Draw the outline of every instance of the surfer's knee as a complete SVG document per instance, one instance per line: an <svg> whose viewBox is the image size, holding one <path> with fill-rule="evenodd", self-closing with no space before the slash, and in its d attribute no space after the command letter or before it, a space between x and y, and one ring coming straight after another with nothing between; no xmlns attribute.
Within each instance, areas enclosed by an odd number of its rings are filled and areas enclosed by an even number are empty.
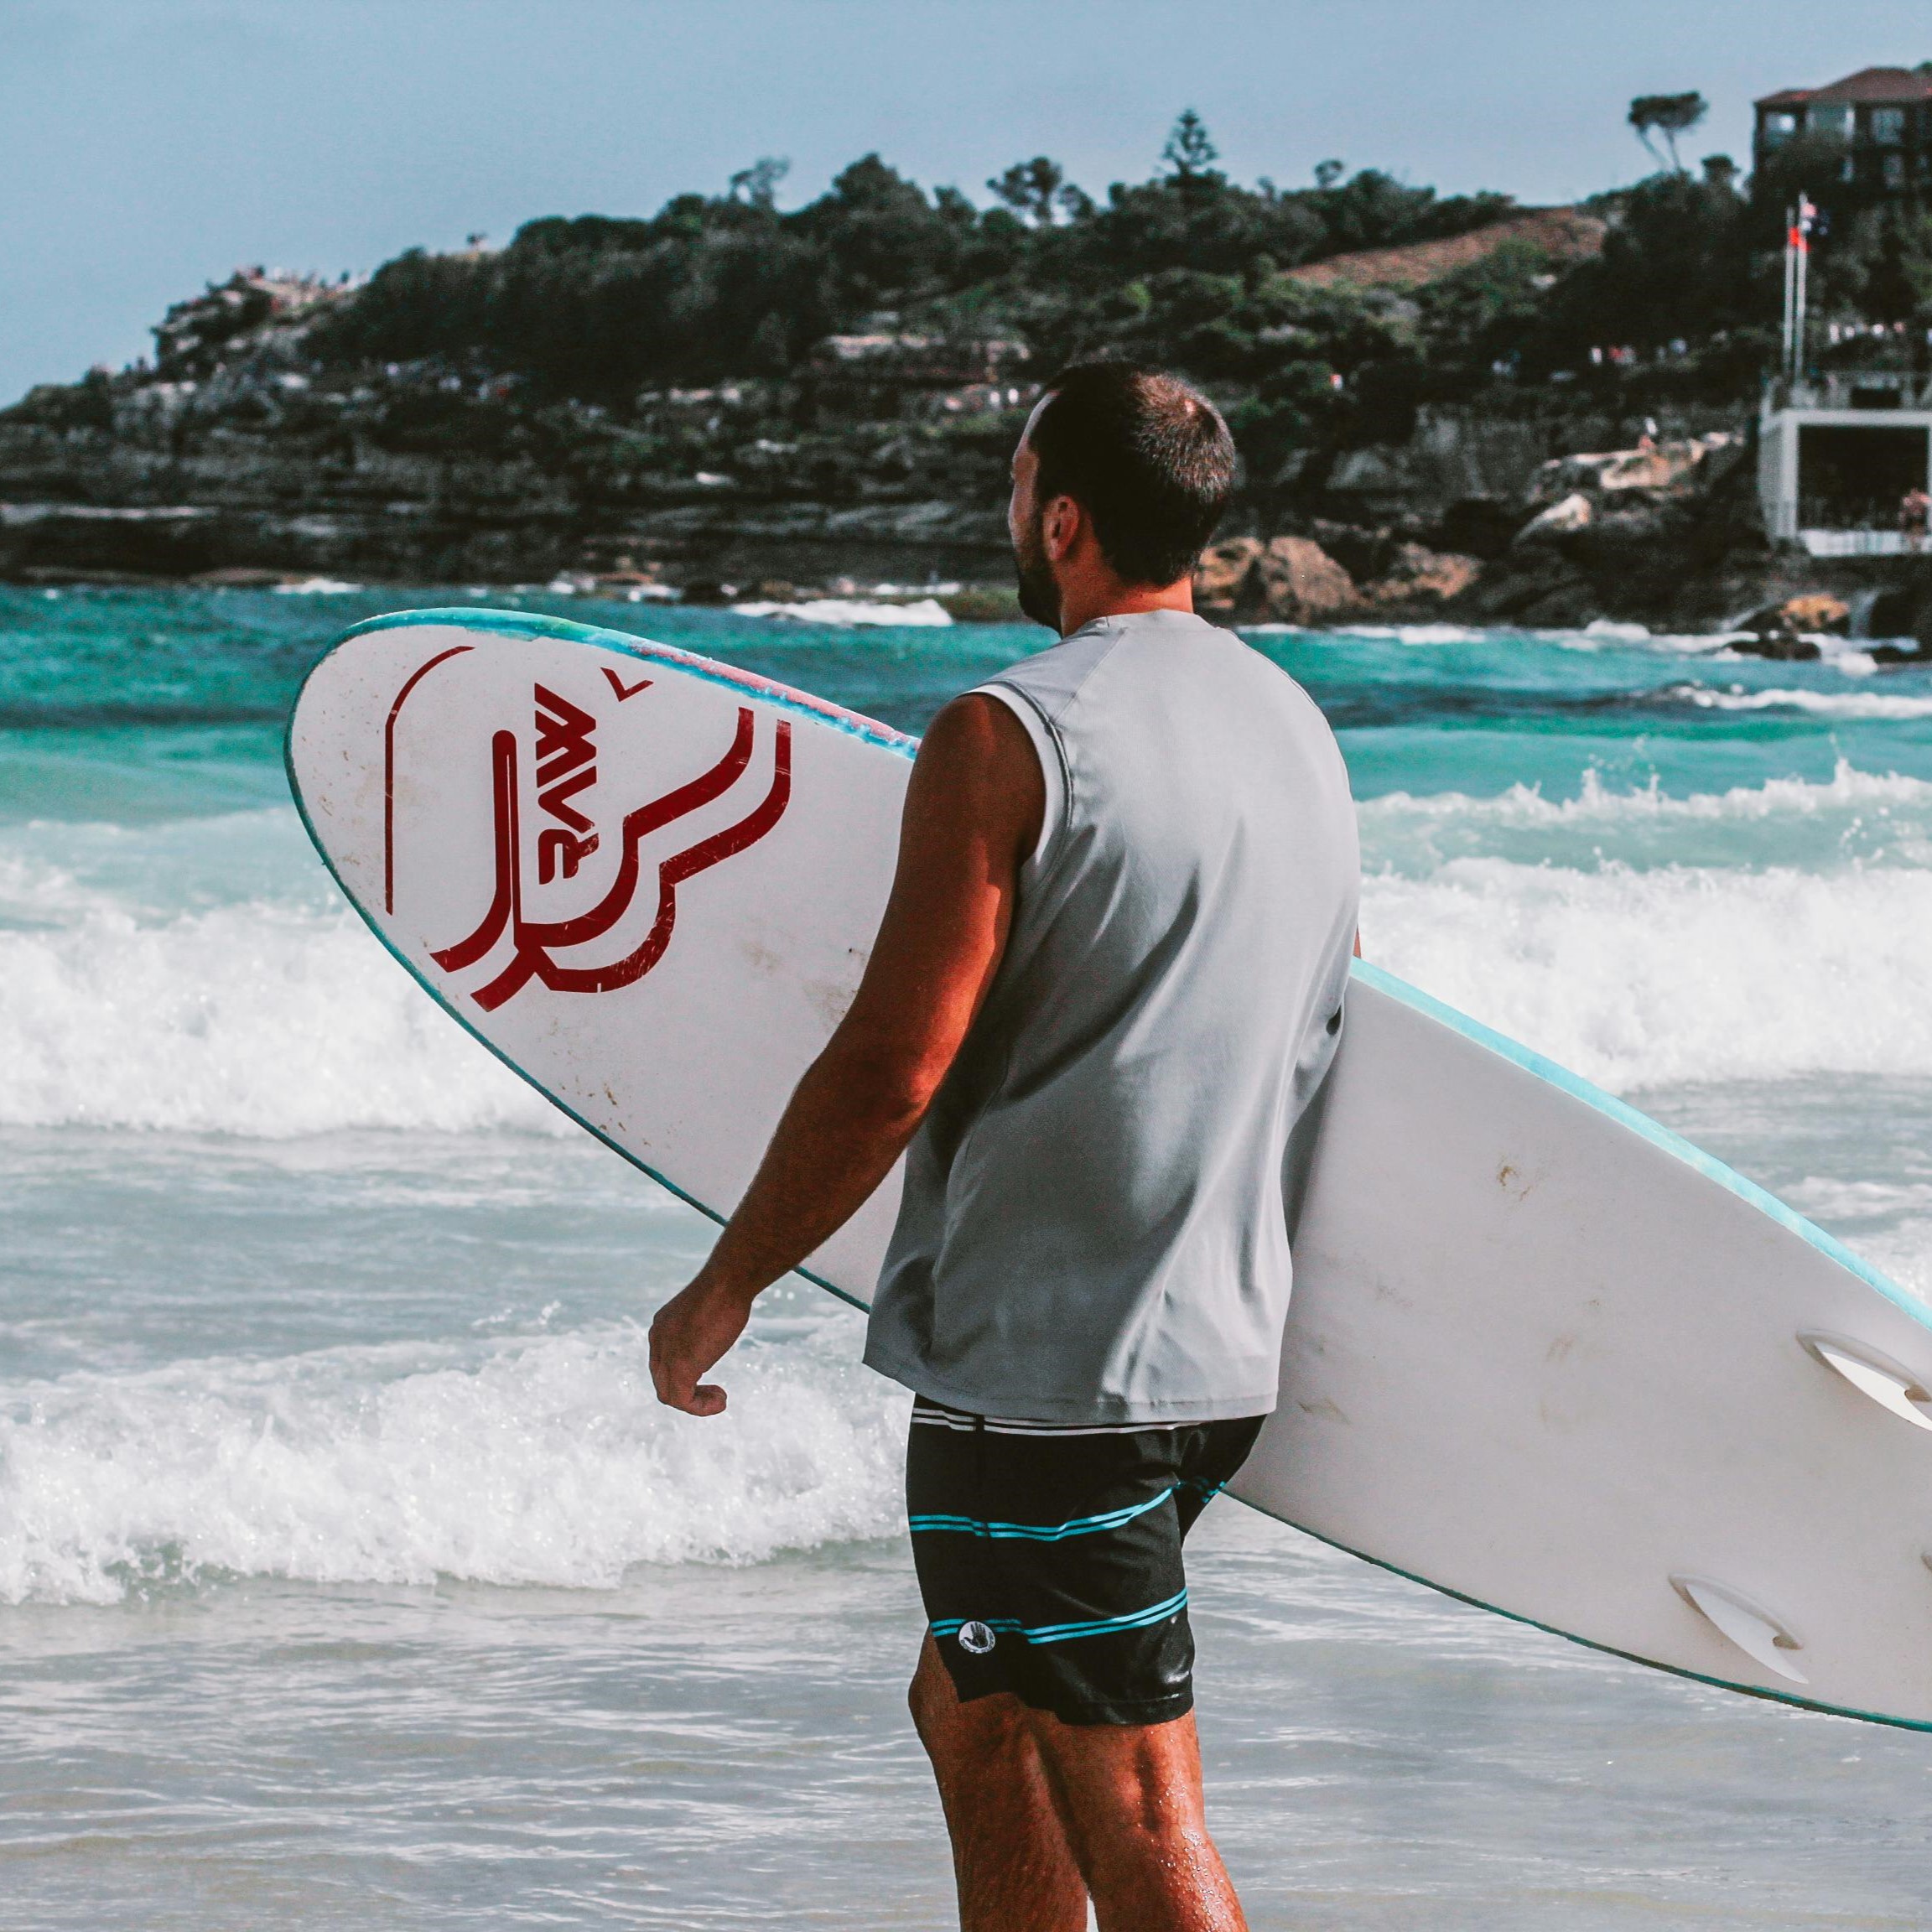
<svg viewBox="0 0 1932 1932"><path fill-rule="evenodd" d="M927 1639L924 1644L907 1690L907 1704L917 1734L931 1748L931 1737L943 1722L945 1698L950 1695L951 1687Z"/></svg>
<svg viewBox="0 0 1932 1932"><path fill-rule="evenodd" d="M938 1765L961 1767L1000 1759L1028 1742L1026 1712L1011 1695L998 1695L962 1703L950 1675L928 1637L908 1690L907 1702L916 1730L930 1758Z"/></svg>
<svg viewBox="0 0 1932 1932"><path fill-rule="evenodd" d="M1198 1749L1192 1716L1150 1725L1104 1724L1070 1725L1044 1713L1032 1713L1034 1737L1071 1810L1099 1838L1163 1843L1191 1840L1200 1834L1204 1823Z"/></svg>
<svg viewBox="0 0 1932 1932"><path fill-rule="evenodd" d="M969 1726L953 1683L929 1635L925 1640L907 1693L908 1706L916 1730L929 1754L937 1756L942 1749L954 1753L964 1743Z"/></svg>

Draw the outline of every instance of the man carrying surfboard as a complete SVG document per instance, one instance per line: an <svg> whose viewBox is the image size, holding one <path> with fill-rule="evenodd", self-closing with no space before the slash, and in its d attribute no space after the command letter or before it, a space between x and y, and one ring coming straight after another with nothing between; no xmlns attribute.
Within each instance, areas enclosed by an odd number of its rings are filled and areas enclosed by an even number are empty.
<svg viewBox="0 0 1932 1932"><path fill-rule="evenodd" d="M909 786L894 889L854 1005L792 1096L756 1176L704 1268L652 1324L652 1370L662 1400L699 1416L724 1410L724 1389L700 1380L740 1336L756 1296L826 1241L906 1154L904 1199L872 1311L865 1359L915 1391L907 1475L908 1518L928 1625L911 1696L948 1817L965 1932L1081 1932L1090 1896L1102 1932L1224 1932L1245 1922L1204 1820L1182 1543L1204 1505L1238 1469L1273 1405L1291 1273L1282 1184L1290 1140L1333 1059L1356 918L1359 860L1346 771L1320 711L1284 672L1192 613L1192 572L1231 493L1235 450L1213 406L1178 379L1114 363L1070 369L1034 410L1015 457L1009 517L1025 610L1062 640L943 709L923 740Z"/></svg>

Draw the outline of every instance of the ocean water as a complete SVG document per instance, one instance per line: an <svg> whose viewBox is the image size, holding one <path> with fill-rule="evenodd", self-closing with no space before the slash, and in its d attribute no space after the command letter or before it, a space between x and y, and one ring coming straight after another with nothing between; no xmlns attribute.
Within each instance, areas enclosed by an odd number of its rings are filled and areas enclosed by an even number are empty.
<svg viewBox="0 0 1932 1932"><path fill-rule="evenodd" d="M705 1250L708 1226L555 1116L428 1005L335 897L297 824L279 766L280 724L303 670L347 622L453 593L333 593L0 590L0 1928L943 1926L950 1873L937 1808L901 1705L920 1629L896 1490L907 1401L857 1365L857 1318L808 1288L775 1291L726 1374L734 1407L715 1423L672 1417L650 1400L644 1324ZM1593 633L1254 633L1311 690L1339 730L1362 809L1370 956L1639 1104L1785 1196L1914 1289L1932 1291L1932 677L1864 659L1770 666L1614 627ZM1932 1739L1765 1706L1623 1665L1436 1597L1223 1503L1204 1521L1192 1558L1213 1819L1257 1928L1907 1928L1932 1921ZM1044 640L1026 629L865 625L527 599L718 655L917 730L944 698Z"/></svg>

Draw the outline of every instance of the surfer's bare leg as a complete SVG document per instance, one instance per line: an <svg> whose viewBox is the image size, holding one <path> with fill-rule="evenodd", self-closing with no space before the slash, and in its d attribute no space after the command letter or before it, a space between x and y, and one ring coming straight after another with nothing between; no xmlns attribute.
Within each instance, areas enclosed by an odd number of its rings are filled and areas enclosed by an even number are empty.
<svg viewBox="0 0 1932 1932"><path fill-rule="evenodd" d="M1046 1712L1027 1711L1026 1717L1047 1774L1075 1859L1092 1893L1099 1932L1245 1932L1247 1921L1206 1824L1197 1735L1192 1713L1155 1726L1067 1725Z"/></svg>
<svg viewBox="0 0 1932 1932"><path fill-rule="evenodd" d="M908 1698L917 1728L932 1763L952 1842L963 1932L1086 1932L1088 1893L1062 1827L1025 1706L1004 1693L962 1704L928 1635Z"/></svg>

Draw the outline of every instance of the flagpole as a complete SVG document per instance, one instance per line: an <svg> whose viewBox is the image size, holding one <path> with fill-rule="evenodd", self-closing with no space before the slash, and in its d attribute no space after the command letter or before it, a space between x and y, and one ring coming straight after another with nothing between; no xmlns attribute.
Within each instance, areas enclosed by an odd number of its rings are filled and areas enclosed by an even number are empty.
<svg viewBox="0 0 1932 1932"><path fill-rule="evenodd" d="M1807 195L1800 193L1793 212L1787 243L1789 298L1788 366L1789 380L1794 386L1803 382L1805 363L1809 247L1817 211Z"/></svg>
<svg viewBox="0 0 1932 1932"><path fill-rule="evenodd" d="M1783 254L1783 285L1781 324L1781 363L1788 382L1791 377L1794 358L1793 348L1795 278L1796 209L1788 208L1787 228Z"/></svg>

